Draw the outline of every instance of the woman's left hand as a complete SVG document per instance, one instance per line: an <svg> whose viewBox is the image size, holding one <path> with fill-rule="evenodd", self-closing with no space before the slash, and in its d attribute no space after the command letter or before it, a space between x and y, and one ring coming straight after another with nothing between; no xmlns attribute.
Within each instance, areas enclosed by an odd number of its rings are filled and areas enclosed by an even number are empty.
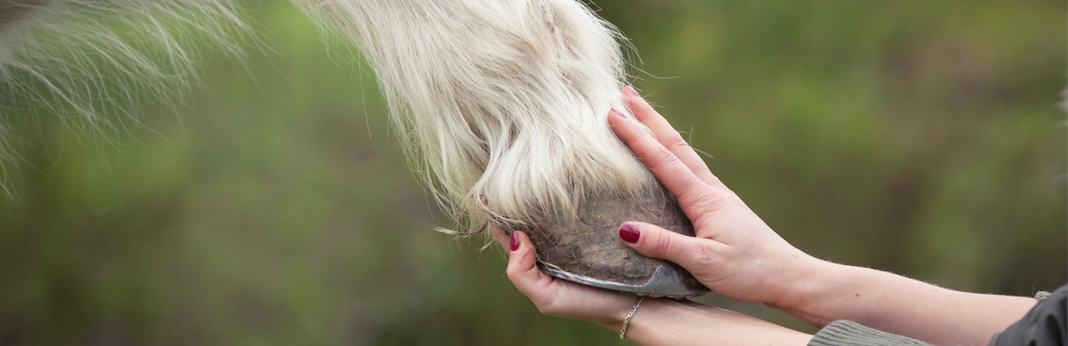
<svg viewBox="0 0 1068 346"><path fill-rule="evenodd" d="M534 246L525 233L517 231L508 236L496 226L493 226L493 235L504 248L510 250L507 268L507 276L517 288L532 301L541 313L552 316L591 321L618 332L626 315L635 302L637 296L630 294L625 294L582 285L553 277L540 271L536 265L536 252Z"/></svg>

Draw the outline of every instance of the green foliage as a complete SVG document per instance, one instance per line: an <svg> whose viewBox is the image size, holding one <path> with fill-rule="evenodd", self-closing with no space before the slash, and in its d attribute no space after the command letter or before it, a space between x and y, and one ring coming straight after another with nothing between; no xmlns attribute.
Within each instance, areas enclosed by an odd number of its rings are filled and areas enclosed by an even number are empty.
<svg viewBox="0 0 1068 346"><path fill-rule="evenodd" d="M189 96L178 118L166 110L148 108L143 121L153 130L136 129L118 140L123 148L69 142L70 130L44 116L38 127L19 128L27 163L12 182L19 199L0 202L0 345L69 345L73 344L244 345L342 344L369 345L593 345L622 343L611 332L592 324L543 316L506 280L501 250L476 251L481 243L458 242L431 229L449 225L415 181L390 132L372 74L345 54L344 42L323 41L302 14L284 1L269 1L255 8L255 18L273 52L252 55L243 67L220 56L205 67L204 89ZM602 14L630 36L644 60L635 67L636 85L708 158L709 166L776 230L800 249L831 261L884 269L955 289L1025 295L1066 283L1068 211L1064 114L1056 105L1065 80L1065 2L1032 0L978 2L618 0L598 2ZM734 302L712 295L700 300L808 331L812 329L769 307Z"/></svg>

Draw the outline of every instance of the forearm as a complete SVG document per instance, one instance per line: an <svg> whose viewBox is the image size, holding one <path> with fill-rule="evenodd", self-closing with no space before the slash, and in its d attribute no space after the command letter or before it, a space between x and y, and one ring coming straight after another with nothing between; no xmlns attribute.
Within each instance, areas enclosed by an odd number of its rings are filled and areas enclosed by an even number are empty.
<svg viewBox="0 0 1068 346"><path fill-rule="evenodd" d="M720 345L724 346L737 345L801 346L807 344L812 336L741 314L688 301L676 301L664 299L646 299L629 322L626 337L638 344L647 346L664 345ZM617 332L622 328L622 321L626 312L610 322L599 323Z"/></svg>
<svg viewBox="0 0 1068 346"><path fill-rule="evenodd" d="M994 333L1003 330L1024 315L1037 301L1029 298L969 293L953 291L882 271L818 261L811 266L807 280L801 282L793 288L794 294L777 307L816 326L823 326L835 320L849 320L884 331L910 337L934 344L986 345Z"/></svg>

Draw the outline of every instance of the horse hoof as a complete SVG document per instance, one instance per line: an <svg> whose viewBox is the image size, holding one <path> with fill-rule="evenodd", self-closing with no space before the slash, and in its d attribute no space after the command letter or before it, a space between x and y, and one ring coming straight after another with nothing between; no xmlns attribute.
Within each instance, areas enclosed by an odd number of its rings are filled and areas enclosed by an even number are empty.
<svg viewBox="0 0 1068 346"><path fill-rule="evenodd" d="M618 235L618 227L626 221L643 221L688 236L695 236L693 227L672 196L660 191L651 191L635 198L626 196L593 196L587 200L581 210L579 222L570 222L566 224L554 224L541 228L526 230L537 251L539 268L544 272L555 277L591 286L646 296L680 298L699 296L710 291L688 272L676 264L667 261L645 257L624 244Z"/></svg>

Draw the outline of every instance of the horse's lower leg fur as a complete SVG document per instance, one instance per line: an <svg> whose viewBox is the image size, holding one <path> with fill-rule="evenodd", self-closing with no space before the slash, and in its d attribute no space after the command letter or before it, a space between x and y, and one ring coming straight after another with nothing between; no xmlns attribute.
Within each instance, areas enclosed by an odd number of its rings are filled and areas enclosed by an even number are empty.
<svg viewBox="0 0 1068 346"><path fill-rule="evenodd" d="M308 12L321 19L324 27L351 39L368 59L387 98L395 125L414 159L441 203L466 234L483 232L496 222L503 230L525 230L537 246L543 269L559 276L602 286L657 295L685 296L703 293L704 289L684 271L661 261L645 258L625 246L614 234L621 221L638 220L651 222L682 233L694 233L673 199L608 127L606 118L612 108L628 113L621 97L627 76L619 45L623 35L576 0L297 0ZM650 288L657 279L663 287Z"/></svg>
<svg viewBox="0 0 1068 346"><path fill-rule="evenodd" d="M9 144L19 142L7 128L34 124L30 117L45 114L54 115L64 119L64 126L100 133L99 139L108 140L129 126L138 124L137 110L140 100L149 99L164 103L178 98L187 86L195 81L201 49L205 47L219 48L235 57L242 54L241 39L249 37L250 27L243 22L235 0L0 0L0 194L13 194L3 182L8 172L19 160L20 152Z"/></svg>
<svg viewBox="0 0 1068 346"><path fill-rule="evenodd" d="M355 41L376 72L398 130L438 199L466 234L480 233L496 223L506 230L525 230L537 245L543 269L558 276L612 288L659 295L684 296L703 292L697 281L674 266L640 256L615 238L616 226L627 220L647 221L684 233L694 233L672 198L611 131L605 118L612 107L626 112L620 91L627 78L618 42L625 40L617 31L576 0L294 0L335 31ZM103 115L120 114L137 123L131 110L144 95L166 100L195 78L195 41L210 41L236 54L240 50L229 40L248 29L237 17L232 0L0 0L0 120L0 172L18 155L3 143L12 140L4 133L12 113L33 113L39 108L77 122L68 125L105 133L122 130L121 120Z"/></svg>

